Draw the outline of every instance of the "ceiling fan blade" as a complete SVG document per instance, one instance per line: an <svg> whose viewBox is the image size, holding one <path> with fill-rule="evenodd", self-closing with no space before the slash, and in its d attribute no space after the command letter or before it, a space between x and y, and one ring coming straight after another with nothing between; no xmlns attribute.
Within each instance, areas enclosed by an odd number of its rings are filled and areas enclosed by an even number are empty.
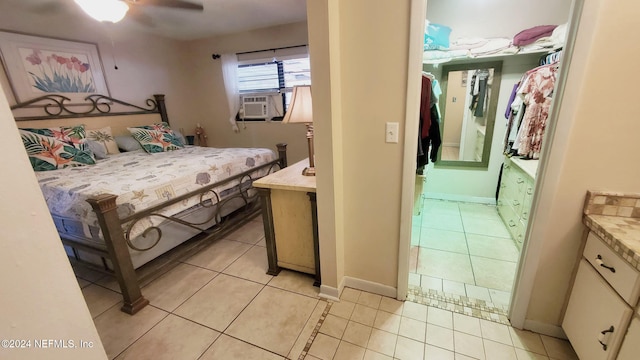
<svg viewBox="0 0 640 360"><path fill-rule="evenodd" d="M58 2L42 2L35 5L31 6L30 10L37 14L58 14L64 12L64 5Z"/></svg>
<svg viewBox="0 0 640 360"><path fill-rule="evenodd" d="M187 1L181 0L127 0L127 2L132 4L139 5L144 5L162 7L166 7L179 9L190 10L197 10L202 11L204 8L202 4L198 4Z"/></svg>
<svg viewBox="0 0 640 360"><path fill-rule="evenodd" d="M128 12L126 16L130 18L132 20L138 22L138 23L147 27L154 28L156 25L152 17L135 7L132 7Z"/></svg>

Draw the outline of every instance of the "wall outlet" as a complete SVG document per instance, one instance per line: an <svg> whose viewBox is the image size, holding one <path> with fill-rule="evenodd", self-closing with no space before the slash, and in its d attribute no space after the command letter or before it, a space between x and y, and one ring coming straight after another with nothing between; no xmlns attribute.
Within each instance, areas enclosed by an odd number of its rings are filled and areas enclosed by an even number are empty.
<svg viewBox="0 0 640 360"><path fill-rule="evenodd" d="M399 139L398 135L399 131L399 123L397 122L388 122L387 121L385 130L386 136L386 143L398 143Z"/></svg>

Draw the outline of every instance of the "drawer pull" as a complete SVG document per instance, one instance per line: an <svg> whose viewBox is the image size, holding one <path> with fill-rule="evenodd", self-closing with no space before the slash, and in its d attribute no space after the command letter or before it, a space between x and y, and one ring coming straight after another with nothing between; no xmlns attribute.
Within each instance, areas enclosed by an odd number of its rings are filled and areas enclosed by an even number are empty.
<svg viewBox="0 0 640 360"><path fill-rule="evenodd" d="M610 270L613 273L617 272L616 271L614 267L607 266L603 261L601 255L598 254L595 262L600 266Z"/></svg>
<svg viewBox="0 0 640 360"><path fill-rule="evenodd" d="M520 178L519 178L515 181L519 184L520 184L524 183L524 179Z"/></svg>
<svg viewBox="0 0 640 360"><path fill-rule="evenodd" d="M606 351L608 347L608 343L607 345L609 334L614 332L614 327L612 326L609 327L611 328L601 331L601 332L598 338L599 343L602 345L604 351Z"/></svg>
<svg viewBox="0 0 640 360"><path fill-rule="evenodd" d="M529 187L527 190L527 194L529 195L532 195L533 193L533 188Z"/></svg>
<svg viewBox="0 0 640 360"><path fill-rule="evenodd" d="M516 224L513 220L509 220L508 225L511 227L515 227L516 225Z"/></svg>
<svg viewBox="0 0 640 360"><path fill-rule="evenodd" d="M521 203L517 200L513 200L513 202L512 200L513 206L519 206L520 204Z"/></svg>

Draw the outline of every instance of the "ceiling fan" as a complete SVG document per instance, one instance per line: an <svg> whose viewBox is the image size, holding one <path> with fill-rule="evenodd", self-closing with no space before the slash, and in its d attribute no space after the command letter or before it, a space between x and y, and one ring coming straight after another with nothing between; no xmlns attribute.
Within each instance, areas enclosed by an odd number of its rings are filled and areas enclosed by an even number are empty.
<svg viewBox="0 0 640 360"><path fill-rule="evenodd" d="M125 16L130 7L147 6L162 7L175 9L188 10L203 11L203 5L183 0L74 0L88 15L99 21L118 22Z"/></svg>

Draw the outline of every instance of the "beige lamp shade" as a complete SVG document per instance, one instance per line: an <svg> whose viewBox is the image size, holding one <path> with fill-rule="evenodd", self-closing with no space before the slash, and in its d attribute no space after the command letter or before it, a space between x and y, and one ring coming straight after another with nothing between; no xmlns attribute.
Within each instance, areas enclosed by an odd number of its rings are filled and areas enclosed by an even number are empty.
<svg viewBox="0 0 640 360"><path fill-rule="evenodd" d="M313 123L312 114L312 108L311 85L305 85L303 86L295 86L293 89L292 98L288 109L283 119L283 123Z"/></svg>

